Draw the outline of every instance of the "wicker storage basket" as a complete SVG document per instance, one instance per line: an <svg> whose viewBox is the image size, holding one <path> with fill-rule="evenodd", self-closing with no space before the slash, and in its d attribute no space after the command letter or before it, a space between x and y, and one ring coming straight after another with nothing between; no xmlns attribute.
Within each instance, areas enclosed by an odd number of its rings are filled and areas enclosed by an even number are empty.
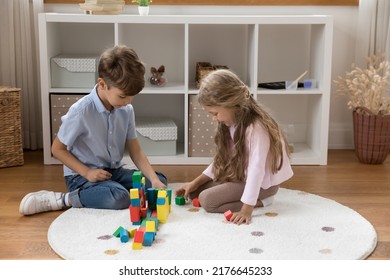
<svg viewBox="0 0 390 280"><path fill-rule="evenodd" d="M23 165L24 163L22 143L21 126L20 97L20 89L3 86L0 86L0 167L7 167Z"/></svg>
<svg viewBox="0 0 390 280"><path fill-rule="evenodd" d="M376 115L372 114L368 109L360 107L353 111L354 140L355 146L355 152L360 162L368 164L382 164L386 159L390 150L390 115L381 115L383 114Z"/></svg>
<svg viewBox="0 0 390 280"><path fill-rule="evenodd" d="M228 67L227 66L219 65L213 65L208 62L198 62L196 65L196 87L199 88L201 80L211 72L218 69L228 69Z"/></svg>

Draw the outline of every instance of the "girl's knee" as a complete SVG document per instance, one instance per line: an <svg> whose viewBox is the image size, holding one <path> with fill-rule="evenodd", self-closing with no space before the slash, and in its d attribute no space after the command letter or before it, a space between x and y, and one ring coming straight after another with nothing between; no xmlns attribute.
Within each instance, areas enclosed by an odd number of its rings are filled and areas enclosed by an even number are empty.
<svg viewBox="0 0 390 280"><path fill-rule="evenodd" d="M210 198L211 197L206 194L208 193L204 191L200 193L198 199L199 197L199 200L201 207L205 209L205 211L211 213L215 213L217 209L213 206L212 201Z"/></svg>

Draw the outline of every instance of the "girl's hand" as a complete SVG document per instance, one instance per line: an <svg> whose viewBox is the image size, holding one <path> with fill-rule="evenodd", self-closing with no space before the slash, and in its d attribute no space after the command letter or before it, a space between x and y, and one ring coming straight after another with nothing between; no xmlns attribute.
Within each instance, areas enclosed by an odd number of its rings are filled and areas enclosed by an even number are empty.
<svg viewBox="0 0 390 280"><path fill-rule="evenodd" d="M244 223L249 224L251 221L253 209L255 207L245 204L244 203L240 211L238 212L234 212L232 218L231 216L230 222L240 225Z"/></svg>
<svg viewBox="0 0 390 280"><path fill-rule="evenodd" d="M193 184L189 183L189 184L184 185L176 189L175 194L177 196L184 196L185 199L188 200L189 194L197 189L197 186Z"/></svg>

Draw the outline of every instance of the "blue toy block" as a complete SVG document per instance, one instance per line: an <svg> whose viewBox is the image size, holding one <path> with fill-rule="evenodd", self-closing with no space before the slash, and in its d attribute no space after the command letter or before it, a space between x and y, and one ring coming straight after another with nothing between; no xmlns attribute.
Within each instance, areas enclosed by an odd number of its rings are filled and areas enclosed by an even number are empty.
<svg viewBox="0 0 390 280"><path fill-rule="evenodd" d="M120 232L120 239L122 243L127 243L129 240L129 233L126 229L122 229Z"/></svg>
<svg viewBox="0 0 390 280"><path fill-rule="evenodd" d="M143 241L143 245L146 246L151 246L154 240L155 236L156 235L152 232L145 232Z"/></svg>
<svg viewBox="0 0 390 280"><path fill-rule="evenodd" d="M155 204L160 205L164 205L166 200L167 199L160 197L162 198L157 198L157 203Z"/></svg>
<svg viewBox="0 0 390 280"><path fill-rule="evenodd" d="M142 183L140 182L133 182L132 185L133 189L141 189L142 187Z"/></svg>
<svg viewBox="0 0 390 280"><path fill-rule="evenodd" d="M140 206L141 202L140 204L140 199L139 198L137 199L131 199L131 206L138 207L136 206Z"/></svg>

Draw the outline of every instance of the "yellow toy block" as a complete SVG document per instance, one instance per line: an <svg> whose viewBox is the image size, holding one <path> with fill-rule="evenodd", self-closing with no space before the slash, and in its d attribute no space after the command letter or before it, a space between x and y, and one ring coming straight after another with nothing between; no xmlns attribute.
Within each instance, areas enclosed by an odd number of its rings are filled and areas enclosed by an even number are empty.
<svg viewBox="0 0 390 280"><path fill-rule="evenodd" d="M144 187L146 183L145 177L142 177L141 182Z"/></svg>
<svg viewBox="0 0 390 280"><path fill-rule="evenodd" d="M166 198L167 196L167 192L164 190L159 190L158 193L158 198Z"/></svg>
<svg viewBox="0 0 390 280"><path fill-rule="evenodd" d="M132 244L132 249L135 250L141 250L142 248L142 243L134 242Z"/></svg>
<svg viewBox="0 0 390 280"><path fill-rule="evenodd" d="M165 203L163 204L157 204L157 218L160 223L166 223L168 217L169 211L169 203L167 193L165 190L159 190L158 193L158 198L163 198L165 199Z"/></svg>
<svg viewBox="0 0 390 280"><path fill-rule="evenodd" d="M156 230L156 225L154 221L146 221L146 232L155 232Z"/></svg>
<svg viewBox="0 0 390 280"><path fill-rule="evenodd" d="M138 189L130 189L130 198L133 199L138 199L139 197L139 193Z"/></svg>
<svg viewBox="0 0 390 280"><path fill-rule="evenodd" d="M135 234L135 233L137 230L137 228L132 228L134 229L128 230L129 232L130 237L133 238Z"/></svg>

